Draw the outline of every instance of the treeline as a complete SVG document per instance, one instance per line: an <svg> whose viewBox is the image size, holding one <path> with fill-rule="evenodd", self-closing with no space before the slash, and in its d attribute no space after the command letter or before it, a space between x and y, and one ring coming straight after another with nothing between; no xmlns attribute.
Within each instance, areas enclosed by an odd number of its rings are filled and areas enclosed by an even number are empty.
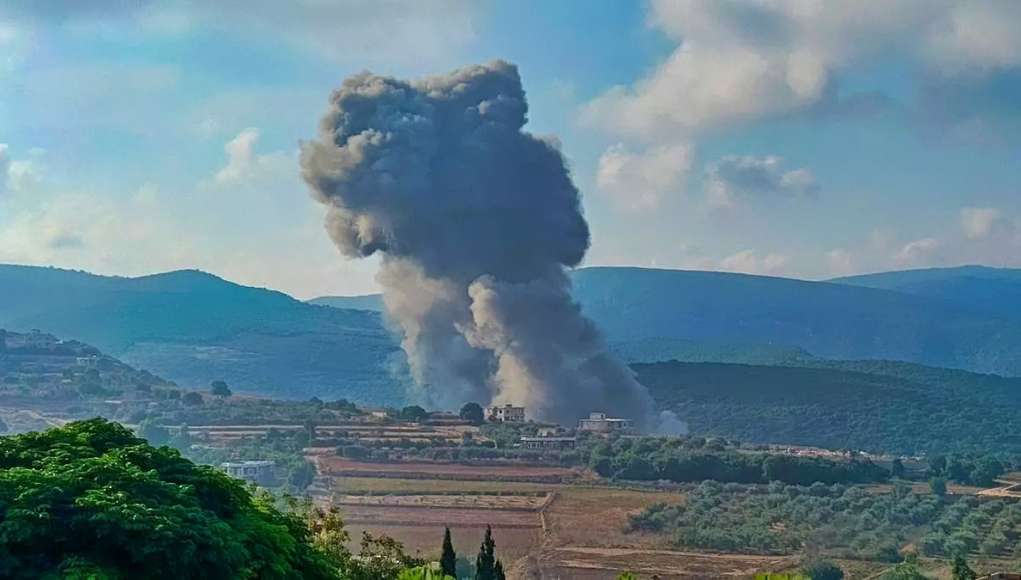
<svg viewBox="0 0 1021 580"><path fill-rule="evenodd" d="M646 438L636 439L621 439L603 442L592 447L588 460L588 466L604 477L627 480L648 481L694 482L708 480L739 483L766 483L774 481L797 485L849 483L865 483L883 481L890 477L889 471L867 460L853 459L842 461L820 458L772 454L727 447L711 449L693 444L700 440Z"/></svg>
<svg viewBox="0 0 1021 580"><path fill-rule="evenodd" d="M993 448L1004 453L1021 454L1021 433L1007 428L1021 411L1021 378L1007 378L883 361L819 361L811 368L710 363L685 363L675 362L631 365L661 407L675 411L695 432L756 443L788 444L908 455L987 452Z"/></svg>

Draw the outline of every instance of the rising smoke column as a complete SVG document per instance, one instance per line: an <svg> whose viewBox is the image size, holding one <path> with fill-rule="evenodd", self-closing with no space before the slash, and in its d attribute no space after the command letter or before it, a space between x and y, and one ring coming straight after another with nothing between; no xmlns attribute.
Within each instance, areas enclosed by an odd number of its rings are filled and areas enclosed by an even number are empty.
<svg viewBox="0 0 1021 580"><path fill-rule="evenodd" d="M535 418L569 422L593 410L608 410L648 426L653 408L650 396L626 368L608 355L599 332L571 297L567 269L580 263L589 246L589 230L581 212L579 195L556 144L523 131L528 107L516 66L498 61L412 82L364 73L348 79L333 93L317 139L302 145L302 172L316 199L328 207L327 230L342 253L353 258L381 254L380 280L389 317L400 325L412 373L426 401L451 406L470 400L525 405Z"/></svg>

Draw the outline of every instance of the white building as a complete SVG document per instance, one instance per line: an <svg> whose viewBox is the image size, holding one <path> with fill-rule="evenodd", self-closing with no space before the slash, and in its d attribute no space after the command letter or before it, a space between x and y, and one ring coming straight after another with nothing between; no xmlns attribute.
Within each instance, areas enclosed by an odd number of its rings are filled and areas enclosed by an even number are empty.
<svg viewBox="0 0 1021 580"><path fill-rule="evenodd" d="M614 418L608 417L605 413L593 412L586 418L579 420L578 429L582 431L601 433L621 432L630 429L632 425L632 421L628 419Z"/></svg>
<svg viewBox="0 0 1021 580"><path fill-rule="evenodd" d="M263 460L257 461L227 462L221 463L221 469L226 473L232 477L255 483L261 485L271 484L275 478L274 469L275 465L273 461Z"/></svg>
<svg viewBox="0 0 1021 580"><path fill-rule="evenodd" d="M576 437L548 436L525 437L521 437L521 446L526 449L555 450L574 449L576 445Z"/></svg>
<svg viewBox="0 0 1021 580"><path fill-rule="evenodd" d="M514 423L525 422L525 407L514 406L510 404L502 406L493 406L486 409L486 416L490 421L503 422L510 422Z"/></svg>

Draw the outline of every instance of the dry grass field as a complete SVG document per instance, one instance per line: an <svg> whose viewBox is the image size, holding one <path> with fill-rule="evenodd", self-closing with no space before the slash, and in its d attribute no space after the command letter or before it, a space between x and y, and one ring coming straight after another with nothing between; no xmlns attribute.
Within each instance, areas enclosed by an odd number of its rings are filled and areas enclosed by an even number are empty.
<svg viewBox="0 0 1021 580"><path fill-rule="evenodd" d="M541 467L510 465L471 465L422 462L412 463L393 463L389 464L360 462L334 456L317 455L312 457L316 463L319 474L326 476L387 478L392 477L407 479L437 479L499 481L528 481L548 483L556 483L577 478L582 475L580 470L561 467Z"/></svg>

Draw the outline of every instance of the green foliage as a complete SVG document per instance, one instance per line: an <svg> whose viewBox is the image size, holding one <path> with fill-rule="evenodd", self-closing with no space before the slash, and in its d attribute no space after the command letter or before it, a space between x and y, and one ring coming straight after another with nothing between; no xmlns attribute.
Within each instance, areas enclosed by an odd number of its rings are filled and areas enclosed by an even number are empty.
<svg viewBox="0 0 1021 580"><path fill-rule="evenodd" d="M929 483L930 489L933 494L941 498L945 496L947 492L947 482L945 478L937 476L932 478Z"/></svg>
<svg viewBox="0 0 1021 580"><path fill-rule="evenodd" d="M971 569L966 560L965 556L961 554L958 554L954 556L952 563L952 570L951 574L952 580L974 580L977 578L977 574Z"/></svg>
<svg viewBox="0 0 1021 580"><path fill-rule="evenodd" d="M844 572L841 568L831 561L827 560L814 560L807 563L803 568L802 573L811 580L842 580L844 577Z"/></svg>
<svg viewBox="0 0 1021 580"><path fill-rule="evenodd" d="M227 383L222 380L214 380L210 386L210 391L212 395L222 398L231 396L232 392Z"/></svg>
<svg viewBox="0 0 1021 580"><path fill-rule="evenodd" d="M98 419L67 424L64 428L0 439L0 578L37 578L42 576L155 578L170 575L181 578L273 577L278 578L336 578L336 571L326 557L313 547L308 529L300 517L278 511L268 496L252 495L241 483L212 468L195 465L168 447L154 448L119 425Z"/></svg>
<svg viewBox="0 0 1021 580"><path fill-rule="evenodd" d="M146 419L139 424L138 431L138 435L148 441L150 445L157 446L166 445L170 439L170 434L167 428L154 422L150 419Z"/></svg>
<svg viewBox="0 0 1021 580"><path fill-rule="evenodd" d="M620 574L617 578L617 580L638 580L638 577L631 572L627 571Z"/></svg>
<svg viewBox="0 0 1021 580"><path fill-rule="evenodd" d="M204 403L204 399L200 393L192 391L185 394L181 399L184 404L190 406L199 406Z"/></svg>
<svg viewBox="0 0 1021 580"><path fill-rule="evenodd" d="M503 568L502 562L496 559L495 552L495 542L492 535L491 527L487 525L483 540L476 558L475 569L475 580L505 580L505 574Z"/></svg>
<svg viewBox="0 0 1021 580"><path fill-rule="evenodd" d="M363 532L360 544L360 549L357 561L352 561L348 573L352 580L389 580L397 578L404 569L422 566L424 562L405 553L403 544L395 539L385 535L376 536L368 532Z"/></svg>
<svg viewBox="0 0 1021 580"><path fill-rule="evenodd" d="M412 406L407 406L402 409L399 416L403 421L420 422L428 417L428 412L420 406L416 405L410 405Z"/></svg>
<svg viewBox="0 0 1021 580"><path fill-rule="evenodd" d="M776 481L791 484L809 485L816 482L827 484L840 483L858 483L882 481L888 478L890 472L866 460L835 461L830 459L749 452L727 447L718 442L712 450L698 439L623 438L595 445L589 452L588 466L604 477L643 481L666 480L676 482L693 482L707 480L741 483L765 483Z"/></svg>
<svg viewBox="0 0 1021 580"><path fill-rule="evenodd" d="M1021 379L992 376L885 361L847 361L799 360L788 366L759 366L732 364L674 362L632 365L641 383L647 386L660 406L674 411L696 432L757 443L791 444L912 455L920 453L974 452L987 453L993 449L1007 453L1021 453L1021 437L1005 435L1002 428L1021 412Z"/></svg>
<svg viewBox="0 0 1021 580"><path fill-rule="evenodd" d="M904 561L898 564L881 576L881 580L927 580L927 578L919 569L916 556L910 555Z"/></svg>
<svg viewBox="0 0 1021 580"><path fill-rule="evenodd" d="M441 572L437 572L426 566L421 566L401 571L397 577L397 580L456 580L454 576Z"/></svg>
<svg viewBox="0 0 1021 580"><path fill-rule="evenodd" d="M900 561L898 547L917 540L926 555L945 556L972 551L987 541L997 542L1001 552L1009 549L1009 540L1021 532L1021 505L999 500L978 501L974 497L946 500L934 496L900 492L875 493L859 487L813 485L809 487L776 484L751 486L705 482L690 491L684 505L655 505L630 518L631 529L669 534L678 546L727 552L770 554L790 554L802 551L838 558L866 559L893 562Z"/></svg>
<svg viewBox="0 0 1021 580"><path fill-rule="evenodd" d="M476 425L480 425L484 423L485 420L483 407L475 402L468 402L463 405L460 410L459 415L462 420L469 421Z"/></svg>
<svg viewBox="0 0 1021 580"><path fill-rule="evenodd" d="M444 533L440 562L440 566L443 573L449 576L457 577L456 567L457 563L457 557L453 545L449 527L446 527Z"/></svg>

